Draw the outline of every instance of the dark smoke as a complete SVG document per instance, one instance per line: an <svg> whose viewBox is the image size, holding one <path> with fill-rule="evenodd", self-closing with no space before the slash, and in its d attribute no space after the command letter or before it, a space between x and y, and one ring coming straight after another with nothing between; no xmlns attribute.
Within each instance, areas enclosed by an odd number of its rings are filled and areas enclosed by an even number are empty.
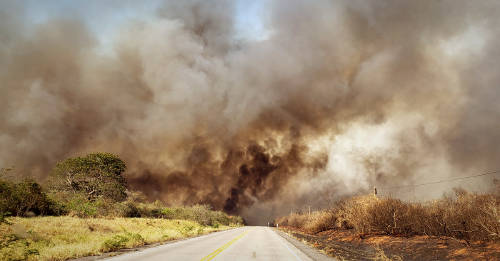
<svg viewBox="0 0 500 261"><path fill-rule="evenodd" d="M326 205L338 196L369 190L374 185L386 186L411 184L498 169L500 154L500 76L498 69L500 58L500 3L496 1L445 0L441 1L346 1L263 1L262 18L266 30L259 39L241 39L237 37L235 1L190 1L166 1L149 20L132 20L110 36L112 45L104 47L78 16L53 15L41 23L33 23L25 13L28 1L2 1L0 5L0 167L16 166L17 173L44 178L57 161L89 152L104 151L116 153L128 163L127 179L132 188L142 190L150 199L159 199L171 204L206 203L231 213L243 214L250 222L257 223L289 211L290 207ZM91 2L114 10L115 1ZM446 187L424 195L443 193Z"/></svg>

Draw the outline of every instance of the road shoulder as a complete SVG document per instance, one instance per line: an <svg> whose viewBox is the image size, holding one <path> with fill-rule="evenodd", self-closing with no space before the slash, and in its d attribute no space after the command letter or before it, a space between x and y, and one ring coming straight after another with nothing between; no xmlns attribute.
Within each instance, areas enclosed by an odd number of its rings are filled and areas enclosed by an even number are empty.
<svg viewBox="0 0 500 261"><path fill-rule="evenodd" d="M295 247L301 251L307 256L313 260L320 261L330 261L337 260L332 257L326 255L313 248L294 238L282 231L277 229L273 228L273 231L291 244Z"/></svg>
<svg viewBox="0 0 500 261"><path fill-rule="evenodd" d="M126 248L122 249L112 252L107 252L100 255L81 257L82 258L71 259L69 260L76 261L87 261L100 260L119 256L121 255L135 253L140 251L144 251L168 245L181 243L188 240L199 239L217 234L235 230L242 228L240 227L235 227L228 229L219 231L209 232L211 233L196 236L188 237L180 239L165 241L141 246L132 248Z"/></svg>

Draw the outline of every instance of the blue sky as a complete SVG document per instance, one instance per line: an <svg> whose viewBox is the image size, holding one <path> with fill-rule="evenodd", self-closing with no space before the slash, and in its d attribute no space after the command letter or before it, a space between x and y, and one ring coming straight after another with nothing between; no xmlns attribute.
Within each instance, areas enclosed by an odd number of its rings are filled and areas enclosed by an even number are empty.
<svg viewBox="0 0 500 261"><path fill-rule="evenodd" d="M47 20L56 17L75 17L84 21L88 27L97 37L102 43L106 44L117 30L121 26L128 21L135 19L140 20L149 20L154 19L156 10L165 0L150 0L144 1L122 0L83 0L79 1L75 0L25 0L23 8L27 19L33 23L42 23ZM236 4L235 25L237 32L237 37L245 39L262 39L266 31L262 22L263 1L249 0L238 0Z"/></svg>

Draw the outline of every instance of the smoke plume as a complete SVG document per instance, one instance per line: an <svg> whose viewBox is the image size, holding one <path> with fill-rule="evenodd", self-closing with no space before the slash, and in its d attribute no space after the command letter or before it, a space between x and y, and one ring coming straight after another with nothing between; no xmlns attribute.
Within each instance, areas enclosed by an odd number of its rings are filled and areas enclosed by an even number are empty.
<svg viewBox="0 0 500 261"><path fill-rule="evenodd" d="M89 152L104 151L115 153L125 160L128 166L127 178L131 187L143 191L150 199L159 199L171 204L207 203L226 212L242 214L251 223L263 222L298 206L327 204L339 196L369 190L373 186L405 185L498 169L500 156L500 72L500 3L496 1L445 0L441 1L352 1L262 1L262 22L266 30L258 40L237 38L235 1L190 1L165 1L151 19L133 19L109 36L112 40L107 49L80 18L55 15L40 23L31 22L24 13L23 1L2 1L0 7L0 167L14 166L19 172L44 178L57 161Z"/></svg>

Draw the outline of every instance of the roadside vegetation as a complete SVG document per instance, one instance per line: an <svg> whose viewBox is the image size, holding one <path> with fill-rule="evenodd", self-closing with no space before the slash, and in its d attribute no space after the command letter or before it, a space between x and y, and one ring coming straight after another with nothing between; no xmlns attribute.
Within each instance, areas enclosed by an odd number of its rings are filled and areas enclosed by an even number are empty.
<svg viewBox="0 0 500 261"><path fill-rule="evenodd" d="M9 218L10 225L0 225L0 231L1 237L0 260L60 260L101 254L105 252L114 251L124 248L138 247L143 245L195 236L229 228L227 225L212 226L202 225L198 222L187 220L171 220L155 218L83 218L64 216L57 217L43 217L23 218L17 217Z"/></svg>
<svg viewBox="0 0 500 261"><path fill-rule="evenodd" d="M405 202L394 198L379 198L373 195L355 197L339 201L329 209L314 212L310 214L306 213L295 213L279 218L275 222L282 226L294 228L313 234L328 230L350 230L356 232L362 237L370 235L379 235L402 236L406 237L418 235L435 236L445 236L467 241L481 241L500 242L500 190L487 194L480 194L470 193L462 189L455 189L454 195L445 196L440 199L428 202L418 203Z"/></svg>
<svg viewBox="0 0 500 261"><path fill-rule="evenodd" d="M95 255L120 249L193 236L243 225L243 218L235 216L230 216L223 212L211 210L208 205L199 205L180 207L168 206L159 201L150 202L139 192L129 191L123 174L126 169L125 163L115 155L107 153L93 153L82 157L71 158L58 163L54 168L47 182L42 185L32 179L17 180L11 173L10 169L0 169L0 260L60 260L91 255Z"/></svg>

